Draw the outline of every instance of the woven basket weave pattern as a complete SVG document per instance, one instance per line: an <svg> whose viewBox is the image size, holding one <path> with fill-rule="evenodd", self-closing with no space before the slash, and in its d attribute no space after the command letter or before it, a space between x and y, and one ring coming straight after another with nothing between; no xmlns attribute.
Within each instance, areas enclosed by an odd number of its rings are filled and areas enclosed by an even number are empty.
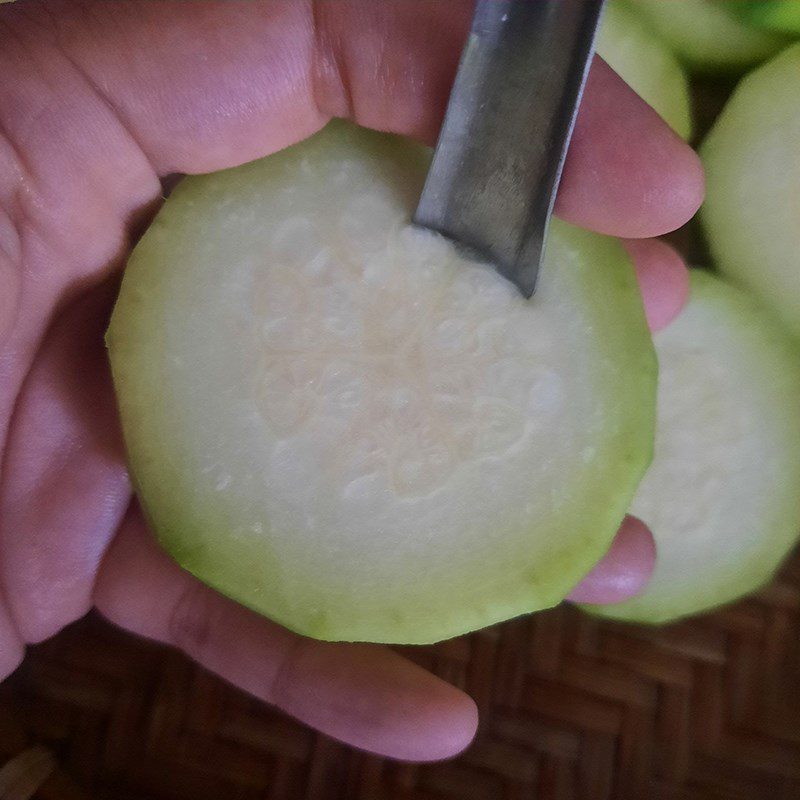
<svg viewBox="0 0 800 800"><path fill-rule="evenodd" d="M0 690L0 755L4 761L44 745L57 763L33 797L42 800L510 800L602 800L606 798L668 800L797 800L800 796L800 553L789 562L777 580L760 595L710 615L664 628L630 626L593 619L565 606L432 647L403 649L415 660L470 692L481 708L481 730L475 744L457 760L426 766L396 764L357 752L314 733L224 684L170 649L130 637L91 617L32 651L22 668Z"/></svg>

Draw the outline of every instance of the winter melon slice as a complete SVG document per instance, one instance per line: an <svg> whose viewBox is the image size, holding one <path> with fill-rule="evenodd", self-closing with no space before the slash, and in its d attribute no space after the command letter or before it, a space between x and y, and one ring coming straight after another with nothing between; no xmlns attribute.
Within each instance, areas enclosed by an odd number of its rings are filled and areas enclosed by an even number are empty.
<svg viewBox="0 0 800 800"><path fill-rule="evenodd" d="M701 217L716 265L721 272L760 296L782 319L795 335L800 336L800 88L800 47L798 43L746 77L739 85L704 142L701 151L707 178L707 194Z"/></svg>
<svg viewBox="0 0 800 800"><path fill-rule="evenodd" d="M642 594L621 604L592 608L598 614L624 620L664 622L712 608L754 591L767 582L800 535L800 347L755 299L709 273L693 271L689 303L673 323L654 337L660 368L655 456L633 502L630 512L647 522L654 534L657 552L655 572Z"/></svg>
<svg viewBox="0 0 800 800"><path fill-rule="evenodd" d="M158 538L180 564L216 589L296 631L323 639L419 643L439 640L559 602L607 549L652 455L656 362L632 268L618 243L555 221L536 297L529 302L487 266L469 261L446 240L408 224L429 162L428 150L404 140L335 121L313 138L255 163L181 183L136 248L127 267L107 338L130 465L144 509Z"/></svg>

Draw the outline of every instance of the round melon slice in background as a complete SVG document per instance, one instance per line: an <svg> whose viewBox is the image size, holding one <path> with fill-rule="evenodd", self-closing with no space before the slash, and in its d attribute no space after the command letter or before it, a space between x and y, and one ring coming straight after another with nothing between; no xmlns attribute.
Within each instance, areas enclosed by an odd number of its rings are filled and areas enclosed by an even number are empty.
<svg viewBox="0 0 800 800"><path fill-rule="evenodd" d="M786 44L786 38L773 32L755 28L743 21L735 11L730 0L627 0L646 24L669 45L681 61L694 70L702 72L731 72L745 69L770 57Z"/></svg>
<svg viewBox="0 0 800 800"><path fill-rule="evenodd" d="M701 151L707 178L707 194L701 217L717 267L722 272L759 295L783 320L795 335L800 336L800 45L795 45L743 79L722 112L703 144Z"/></svg>
<svg viewBox="0 0 800 800"><path fill-rule="evenodd" d="M613 0L606 4L596 42L597 53L684 139L690 139L692 131L692 117L688 82L682 66L667 46L645 26L639 16L620 0Z"/></svg>
<svg viewBox="0 0 800 800"><path fill-rule="evenodd" d="M754 591L767 582L800 535L800 347L754 298L706 272L692 271L690 301L675 321L654 336L660 368L655 456L630 509L650 526L656 542L656 567L650 582L640 595L621 604L590 608L600 615L625 620L660 623L712 608Z"/></svg>
<svg viewBox="0 0 800 800"><path fill-rule="evenodd" d="M442 639L559 602L602 556L612 540L652 454L657 366L632 267L617 242L554 222L536 296L529 302L488 267L465 260L447 240L409 225L430 155L426 148L337 121L309 140L255 163L181 183L136 248L128 265L107 338L131 470L147 516L160 541L181 565L228 596L303 634L326 639L421 643Z"/></svg>

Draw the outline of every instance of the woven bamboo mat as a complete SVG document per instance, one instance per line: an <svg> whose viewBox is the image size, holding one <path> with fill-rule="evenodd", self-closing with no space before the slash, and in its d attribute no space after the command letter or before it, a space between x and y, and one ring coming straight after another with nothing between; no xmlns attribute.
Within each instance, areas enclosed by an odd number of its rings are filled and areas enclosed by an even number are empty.
<svg viewBox="0 0 800 800"><path fill-rule="evenodd" d="M41 788L1 800L380 800L601 800L605 798L663 800L792 800L800 799L800 556L798 552L774 583L760 595L710 615L661 629L602 622L565 606L430 648L408 649L413 658L471 693L482 710L481 728L475 744L457 760L429 766L399 765L354 751L310 731L219 681L170 649L130 637L92 616L32 650L22 668L0 688L0 764L30 777Z"/></svg>

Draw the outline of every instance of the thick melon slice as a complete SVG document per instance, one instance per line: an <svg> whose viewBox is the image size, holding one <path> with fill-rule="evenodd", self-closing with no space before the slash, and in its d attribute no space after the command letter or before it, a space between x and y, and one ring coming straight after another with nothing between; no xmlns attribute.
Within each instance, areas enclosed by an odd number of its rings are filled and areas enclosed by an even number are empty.
<svg viewBox="0 0 800 800"><path fill-rule="evenodd" d="M655 458L637 493L630 512L650 524L657 546L656 568L651 581L640 596L618 605L592 608L599 614L624 620L663 622L709 609L756 590L766 582L800 535L800 348L755 299L708 273L694 270L689 303L675 322L654 336L660 368Z"/></svg>
<svg viewBox="0 0 800 800"><path fill-rule="evenodd" d="M408 225L429 159L428 151L410 142L336 122L311 139L268 158L223 173L187 179L178 187L132 254L107 338L130 464L147 515L161 542L185 568L227 595L301 633L326 639L420 643L437 640L557 603L605 552L652 456L656 363L631 265L615 241L555 223L536 297L529 302L487 266L469 262L446 240Z"/></svg>
<svg viewBox="0 0 800 800"><path fill-rule="evenodd" d="M734 93L703 144L701 152L707 174L707 197L701 216L716 264L723 273L756 293L777 312L795 334L800 336L800 45L795 45L745 78Z"/></svg>
<svg viewBox="0 0 800 800"><path fill-rule="evenodd" d="M681 137L689 139L692 132L692 118L688 82L682 66L661 39L651 32L628 6L619 0L613 0L606 5L596 43L597 51L604 59L646 102L650 104Z"/></svg>
<svg viewBox="0 0 800 800"><path fill-rule="evenodd" d="M730 0L629 0L632 8L636 9L643 19L673 50L680 60L695 70L705 72L722 72L743 70L768 58L785 45L786 39L780 35L753 27L742 21L731 6Z"/></svg>

